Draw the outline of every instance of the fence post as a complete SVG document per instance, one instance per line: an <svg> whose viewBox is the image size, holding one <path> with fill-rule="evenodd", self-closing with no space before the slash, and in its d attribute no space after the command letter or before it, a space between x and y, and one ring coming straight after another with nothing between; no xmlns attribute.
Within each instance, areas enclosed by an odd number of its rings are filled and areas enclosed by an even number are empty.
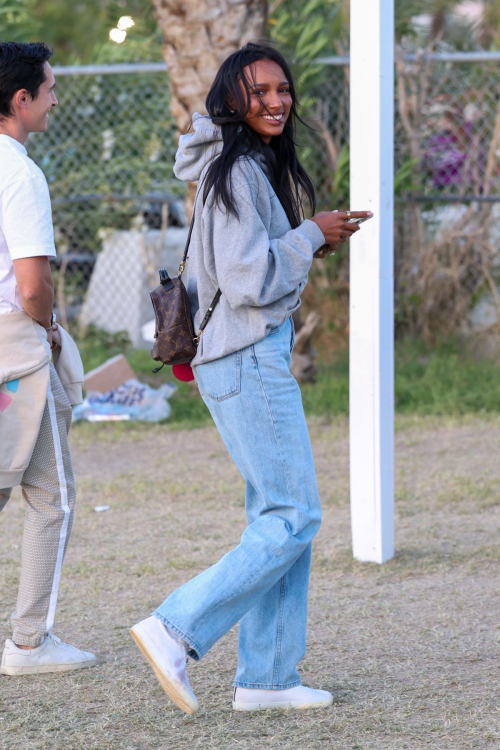
<svg viewBox="0 0 500 750"><path fill-rule="evenodd" d="M394 555L394 471L393 424L394 420L393 271L393 180L394 124L394 0L351 0L351 123L350 127L351 181L351 210L373 210L374 218L362 225L361 230L351 242L350 273L350 447L351 515L354 557L359 560L382 563Z"/></svg>

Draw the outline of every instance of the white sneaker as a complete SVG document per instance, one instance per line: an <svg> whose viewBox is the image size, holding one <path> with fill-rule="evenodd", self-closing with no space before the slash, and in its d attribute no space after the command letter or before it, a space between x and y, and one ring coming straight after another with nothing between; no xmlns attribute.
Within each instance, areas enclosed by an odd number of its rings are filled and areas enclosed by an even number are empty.
<svg viewBox="0 0 500 750"><path fill-rule="evenodd" d="M297 709L324 708L333 704L333 696L328 691L317 690L300 685L293 688L282 690L249 689L238 687L234 689L234 693L232 706L235 711L255 711L279 708L284 709L292 708Z"/></svg>
<svg viewBox="0 0 500 750"><path fill-rule="evenodd" d="M96 664L97 660L94 654L80 650L63 642L50 632L36 648L28 649L19 648L10 638L6 640L1 662L0 673L6 675L22 675L68 671L90 667Z"/></svg>
<svg viewBox="0 0 500 750"><path fill-rule="evenodd" d="M171 635L164 624L154 615L136 624L130 631L132 638L151 666L161 686L168 696L180 709L189 714L193 714L199 709L199 703L193 692L188 679L186 667L186 648L182 641L178 640Z"/></svg>

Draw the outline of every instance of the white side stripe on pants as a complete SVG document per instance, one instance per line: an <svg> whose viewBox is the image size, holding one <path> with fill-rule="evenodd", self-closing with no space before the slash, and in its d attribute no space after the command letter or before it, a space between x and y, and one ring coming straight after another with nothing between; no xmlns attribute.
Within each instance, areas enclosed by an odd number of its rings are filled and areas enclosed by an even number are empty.
<svg viewBox="0 0 500 750"><path fill-rule="evenodd" d="M60 533L58 550L51 593L47 618L47 632L50 632L53 627L64 552L70 515L70 509L68 505L67 487L57 419L54 399L51 388L50 381L49 383L47 398L53 438L55 456L61 499L61 508L64 512L64 516Z"/></svg>

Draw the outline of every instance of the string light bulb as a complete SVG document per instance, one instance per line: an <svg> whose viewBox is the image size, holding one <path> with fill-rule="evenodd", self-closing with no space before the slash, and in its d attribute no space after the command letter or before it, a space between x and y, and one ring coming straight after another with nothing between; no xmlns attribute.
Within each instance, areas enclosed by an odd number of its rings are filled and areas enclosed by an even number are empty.
<svg viewBox="0 0 500 750"><path fill-rule="evenodd" d="M117 27L120 31L125 31L131 28L135 25L135 23L131 16L123 16L118 20Z"/></svg>
<svg viewBox="0 0 500 750"><path fill-rule="evenodd" d="M127 32L118 28L112 28L109 33L109 39L115 43L120 44L124 42L127 36Z"/></svg>

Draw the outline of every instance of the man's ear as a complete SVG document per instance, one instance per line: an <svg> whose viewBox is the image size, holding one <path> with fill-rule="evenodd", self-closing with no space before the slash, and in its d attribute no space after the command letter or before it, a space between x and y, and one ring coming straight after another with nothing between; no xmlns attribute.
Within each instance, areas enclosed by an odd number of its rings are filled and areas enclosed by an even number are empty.
<svg viewBox="0 0 500 750"><path fill-rule="evenodd" d="M26 89L21 89L14 93L12 100L12 105L22 109L25 109L31 100L31 97L29 93Z"/></svg>

